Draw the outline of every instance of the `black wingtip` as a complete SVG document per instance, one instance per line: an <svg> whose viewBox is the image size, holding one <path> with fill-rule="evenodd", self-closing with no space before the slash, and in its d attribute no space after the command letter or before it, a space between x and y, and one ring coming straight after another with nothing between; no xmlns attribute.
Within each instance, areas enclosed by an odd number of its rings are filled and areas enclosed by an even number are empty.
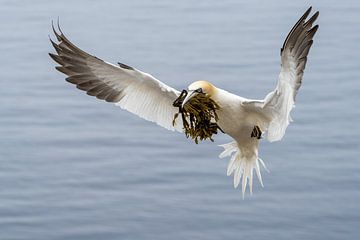
<svg viewBox="0 0 360 240"><path fill-rule="evenodd" d="M60 55L61 51L62 51L59 46L60 45L56 44L51 38L49 39L51 43L58 55Z"/></svg>
<svg viewBox="0 0 360 240"><path fill-rule="evenodd" d="M125 64L118 62L118 65L122 68L129 70L134 70L134 68Z"/></svg>
<svg viewBox="0 0 360 240"><path fill-rule="evenodd" d="M319 15L319 11L318 11L314 13L305 24L304 26L312 25L316 20L317 19Z"/></svg>
<svg viewBox="0 0 360 240"><path fill-rule="evenodd" d="M58 15L57 22L57 27L61 35L64 35L61 29L60 24L60 18Z"/></svg>
<svg viewBox="0 0 360 240"><path fill-rule="evenodd" d="M61 41L60 35L59 34L56 30L54 25L54 21L52 19L52 24L51 22L53 32L56 37L58 41Z"/></svg>
<svg viewBox="0 0 360 240"><path fill-rule="evenodd" d="M306 11L305 13L308 15L311 11L312 10L312 6L310 6Z"/></svg>
<svg viewBox="0 0 360 240"><path fill-rule="evenodd" d="M52 53L49 53L49 56L56 62L61 65L64 65L64 63L60 56L57 55Z"/></svg>
<svg viewBox="0 0 360 240"><path fill-rule="evenodd" d="M60 18L58 15L57 20L57 24L56 22L57 27L55 28L54 24L54 20L51 21L51 24L53 32L56 37L58 41L60 41L63 39L60 37L64 35L61 29L60 24Z"/></svg>
<svg viewBox="0 0 360 240"><path fill-rule="evenodd" d="M318 24L316 25L311 29L310 28L311 33L312 31L316 32L318 30L319 26Z"/></svg>
<svg viewBox="0 0 360 240"><path fill-rule="evenodd" d="M317 11L306 23L305 21L309 15L312 9L312 6L310 6L300 18L292 28L288 34L283 44L283 45L280 50L280 55L281 55L290 36L297 27L301 24L302 26L306 25L311 24L315 21L319 14L319 11Z"/></svg>
<svg viewBox="0 0 360 240"><path fill-rule="evenodd" d="M306 11L301 18L303 20L305 20L308 16L310 13L312 9L312 6L310 6Z"/></svg>
<svg viewBox="0 0 360 240"><path fill-rule="evenodd" d="M56 32L54 25L54 21L52 19L51 22L51 26L54 33Z"/></svg>

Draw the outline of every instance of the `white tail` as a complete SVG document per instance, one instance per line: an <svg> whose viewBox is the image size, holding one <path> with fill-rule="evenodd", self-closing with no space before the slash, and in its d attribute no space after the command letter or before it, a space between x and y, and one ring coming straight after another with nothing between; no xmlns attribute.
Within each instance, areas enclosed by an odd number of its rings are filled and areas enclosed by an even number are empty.
<svg viewBox="0 0 360 240"><path fill-rule="evenodd" d="M230 162L229 162L227 170L227 174L229 177L232 173L234 176L234 187L237 188L242 178L242 189L243 199L246 190L247 184L249 181L250 194L252 194L253 178L253 170L255 169L257 176L262 187L263 187L263 184L260 170L259 161L264 168L264 169L268 171L264 163L258 156L257 150L249 157L242 153L236 141L227 144L219 145L224 148L224 151L219 155L220 159L228 156L231 156Z"/></svg>

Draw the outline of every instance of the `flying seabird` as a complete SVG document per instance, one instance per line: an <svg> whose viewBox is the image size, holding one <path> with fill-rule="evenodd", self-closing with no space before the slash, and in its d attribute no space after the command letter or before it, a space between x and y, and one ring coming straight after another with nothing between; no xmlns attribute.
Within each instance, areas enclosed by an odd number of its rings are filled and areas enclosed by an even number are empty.
<svg viewBox="0 0 360 240"><path fill-rule="evenodd" d="M111 102L130 112L170 130L184 132L184 122L186 118L178 119L174 125L174 116L178 114L180 109L199 94L205 94L220 107L216 110L217 116L216 123L219 129L230 136L235 141L222 145L224 151L220 154L220 158L230 156L227 172L228 176L233 175L235 189L242 181L242 189L243 197L249 182L250 193L252 193L254 169L262 187L263 185L260 169L260 164L266 169L264 162L258 156L258 148L260 139L264 136L269 142L278 141L284 136L287 127L291 121L290 113L294 105L296 95L301 85L308 54L313 42L313 38L319 25L312 26L320 13L316 12L307 20L311 10L311 6L296 23L287 36L281 49L281 67L280 72L275 90L271 92L262 100L255 100L244 98L219 88L207 81L197 81L187 86L186 94L179 105L175 105L175 101L179 99L181 92L165 84L149 74L122 63L115 65L104 61L83 51L68 40L58 25L58 30L53 29L57 42L50 40L57 54L50 53L50 57L60 65L55 68L69 77L65 79L90 95L106 101ZM201 111L199 108L194 111Z"/></svg>

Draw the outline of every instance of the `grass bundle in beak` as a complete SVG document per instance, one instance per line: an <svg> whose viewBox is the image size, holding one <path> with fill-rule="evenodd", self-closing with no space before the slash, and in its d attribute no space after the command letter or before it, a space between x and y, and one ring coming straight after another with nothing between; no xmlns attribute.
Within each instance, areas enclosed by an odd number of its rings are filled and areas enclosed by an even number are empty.
<svg viewBox="0 0 360 240"><path fill-rule="evenodd" d="M179 112L174 115L173 124L174 125L177 118L180 113L182 117L184 131L186 136L192 138L197 145L199 140L203 141L204 140L209 139L213 142L212 135L217 133L218 129L223 130L217 125L218 117L216 112L219 108L219 105L206 94L204 93L199 93L187 101L184 106L182 106L183 102L186 97L188 93L186 90L183 90L179 97L174 101L173 106L179 108Z"/></svg>

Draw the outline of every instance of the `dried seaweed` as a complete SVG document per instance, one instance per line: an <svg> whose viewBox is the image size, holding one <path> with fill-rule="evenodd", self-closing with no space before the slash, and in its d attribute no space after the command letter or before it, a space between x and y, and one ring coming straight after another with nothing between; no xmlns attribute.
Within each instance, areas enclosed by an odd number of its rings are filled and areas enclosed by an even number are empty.
<svg viewBox="0 0 360 240"><path fill-rule="evenodd" d="M183 90L179 97L174 101L173 106L179 108L179 112L174 115L173 125L175 125L177 117L181 114L183 125L184 132L187 138L191 137L197 145L199 141L202 141L208 139L215 141L211 138L213 134L217 134L218 129L223 132L217 124L218 118L216 111L219 110L219 105L206 94L204 93L199 93L193 97L183 106L182 105L183 101L188 93L186 90Z"/></svg>

